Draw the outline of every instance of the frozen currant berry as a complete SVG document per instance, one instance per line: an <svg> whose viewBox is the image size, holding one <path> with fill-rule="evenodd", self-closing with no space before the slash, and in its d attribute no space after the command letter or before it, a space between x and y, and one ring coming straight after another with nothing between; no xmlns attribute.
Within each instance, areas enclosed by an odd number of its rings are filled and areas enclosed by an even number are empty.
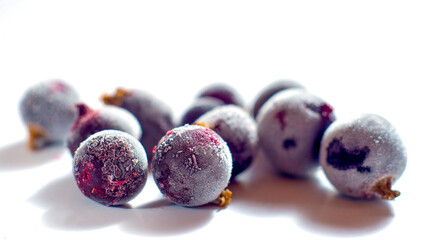
<svg viewBox="0 0 428 240"><path fill-rule="evenodd" d="M230 86L226 84L219 83L215 83L208 86L203 89L198 96L199 97L211 97L216 98L224 102L224 104L232 104L240 106L244 106L244 102L242 98L235 89Z"/></svg>
<svg viewBox="0 0 428 240"><path fill-rule="evenodd" d="M79 111L79 116L73 125L67 138L67 145L72 155L73 155L81 142L91 135L99 131L108 129L119 130L126 132L138 139L140 138L142 134L140 124L133 114L122 108L114 106L104 106L96 110L90 109L86 104L77 104L76 106Z"/></svg>
<svg viewBox="0 0 428 240"><path fill-rule="evenodd" d="M164 103L150 94L140 90L127 90L119 88L113 95L104 94L102 98L104 103L119 106L131 112L138 120L142 128L143 134L140 140L146 151L150 161L152 157L152 149L165 134L166 132L174 127L171 109Z"/></svg>
<svg viewBox="0 0 428 240"><path fill-rule="evenodd" d="M223 195L225 189L228 185L231 176L232 164L232 159L230 151L226 143L219 135L209 128L193 125L185 125L171 130L164 136L154 150L154 156L152 162L152 169L155 182L162 193L171 201L179 205L192 207L204 205L219 200L227 202Z"/></svg>
<svg viewBox="0 0 428 240"><path fill-rule="evenodd" d="M278 80L273 82L268 85L263 89L261 91L255 101L252 111L253 116L256 117L261 106L272 96L276 93L280 91L295 88L304 88L304 86L297 82L292 80Z"/></svg>
<svg viewBox="0 0 428 240"><path fill-rule="evenodd" d="M218 106L220 106L224 104L222 101L216 98L208 97L200 97L202 98L197 98L186 110L182 117L180 126L181 125L190 124L194 123L195 120L202 115L207 112Z"/></svg>
<svg viewBox="0 0 428 240"><path fill-rule="evenodd" d="M383 199L393 199L400 194L398 191L391 190L391 186L402 174L405 168L407 160L405 148L395 128L386 119L374 114L366 114L353 119L334 122L326 131L322 139L320 153L320 163L328 179L340 193L353 197L360 198L374 198L379 197Z"/></svg>
<svg viewBox="0 0 428 240"><path fill-rule="evenodd" d="M276 168L281 172L292 176L303 177L309 176L314 169L319 166L318 156L319 154L319 147L322 135L327 127L334 121L335 117L332 107L322 99L304 90L298 89L290 89L279 92L270 98L261 108L257 118L259 143L263 152Z"/></svg>
<svg viewBox="0 0 428 240"><path fill-rule="evenodd" d="M206 113L196 120L195 124L208 127L220 135L226 142L231 152L233 161L232 178L247 169L250 165L257 151L257 126L253 118L243 109L235 105L222 105Z"/></svg>
<svg viewBox="0 0 428 240"><path fill-rule="evenodd" d="M139 141L127 133L117 130L103 130L88 137L79 147L76 151L74 158L74 175L78 187L85 196L99 203L106 205L118 205L126 203L135 197L143 188L147 179L147 170L148 164L146 154L144 149Z"/></svg>
<svg viewBox="0 0 428 240"><path fill-rule="evenodd" d="M20 112L25 123L29 131L29 137L28 144L30 149L37 149L52 143L65 141L70 128L75 120L78 116L78 112L74 105L79 101L78 95L74 89L66 83L60 80L47 80L39 83L29 88L24 95L20 103Z"/></svg>

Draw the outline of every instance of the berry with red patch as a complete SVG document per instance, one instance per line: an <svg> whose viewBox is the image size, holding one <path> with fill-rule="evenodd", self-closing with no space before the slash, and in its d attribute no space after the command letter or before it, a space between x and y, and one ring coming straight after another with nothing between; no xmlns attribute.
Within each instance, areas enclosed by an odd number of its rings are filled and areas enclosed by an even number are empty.
<svg viewBox="0 0 428 240"><path fill-rule="evenodd" d="M184 206L192 207L204 205L213 202L219 202L223 205L227 204L228 199L226 198L228 191L225 190L229 183L232 169L232 159L230 151L224 140L215 132L209 128L193 125L186 125L180 127L174 128L170 134L164 136L154 150L154 156L152 160L152 166L153 176L156 184L164 196L174 203Z"/></svg>
<svg viewBox="0 0 428 240"><path fill-rule="evenodd" d="M144 149L140 142L135 138L127 133L117 130L102 130L88 137L79 147L75 152L73 172L78 187L85 196L97 202L108 206L113 205L120 205L128 202L138 195L143 188L147 180L148 164L146 154Z"/></svg>
<svg viewBox="0 0 428 240"><path fill-rule="evenodd" d="M77 104L76 106L79 111L79 116L73 125L67 138L67 145L72 155L73 155L81 142L91 135L99 131L109 129L120 130L128 133L138 139L141 137L142 131L139 123L135 116L128 111L122 108L110 105L101 107L101 108L95 110L90 108L85 104Z"/></svg>
<svg viewBox="0 0 428 240"><path fill-rule="evenodd" d="M278 92L267 101L261 108L257 117L258 133L260 147L262 151L273 164L278 171L292 176L303 177L309 176L319 165L318 158L321 138L326 128L336 119L332 107L322 99L302 89L289 89Z"/></svg>

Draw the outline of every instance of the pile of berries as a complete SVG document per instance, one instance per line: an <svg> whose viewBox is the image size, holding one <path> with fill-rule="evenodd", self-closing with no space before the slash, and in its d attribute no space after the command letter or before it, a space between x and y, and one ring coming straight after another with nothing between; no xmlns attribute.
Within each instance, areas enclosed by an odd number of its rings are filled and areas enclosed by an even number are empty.
<svg viewBox="0 0 428 240"><path fill-rule="evenodd" d="M28 144L31 149L36 150L58 142L66 142L73 159L73 173L78 187L85 196L104 205L119 205L128 202L142 191L147 180L148 172L152 171L155 183L164 196L176 204L191 207L214 203L224 206L230 201L231 193L227 188L230 182L249 167L259 149L279 173L296 177L309 177L320 166L329 180L341 194L357 198L393 199L401 193L391 189L392 184L401 176L405 168L407 159L405 148L395 128L385 119L375 114L364 114L357 118L345 121L337 118L332 106L324 100L308 91L302 84L289 80L279 80L266 86L254 101L251 111L245 110L243 98L229 85L215 84L203 89L192 104L184 111L178 125L174 123L171 109L165 103L148 93L137 89L118 88L114 93L101 95L104 105L98 109L92 109L83 102L73 88L61 80L50 80L35 85L26 92L21 100L20 111L29 132Z"/></svg>

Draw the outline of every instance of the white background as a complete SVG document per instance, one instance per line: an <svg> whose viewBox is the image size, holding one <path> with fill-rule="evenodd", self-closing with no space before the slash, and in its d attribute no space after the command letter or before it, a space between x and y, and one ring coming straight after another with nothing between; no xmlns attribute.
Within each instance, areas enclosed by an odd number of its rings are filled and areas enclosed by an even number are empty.
<svg viewBox="0 0 428 240"><path fill-rule="evenodd" d="M427 167L427 89L425 83L428 79L428 5L426 1L146 1L79 1L48 1L0 0L0 79L1 83L0 162L0 239L58 239L68 237L79 239L142 239L163 237L172 239L233 238L262 237L266 239L321 239L357 237L367 239L391 239L425 235L427 208L426 173ZM35 152L27 151L25 144L27 134L18 112L18 105L23 92L31 85L50 78L60 78L72 84L79 92L83 100L95 108L99 105L99 96L120 86L147 90L164 100L174 111L174 116L177 120L201 89L212 82L225 82L236 88L250 107L260 89L270 82L283 78L294 79L333 105L338 118L369 112L381 114L396 126L408 150L408 167L394 187L403 193L394 201L356 201L338 195L319 170L313 179L303 180L286 178L273 173L262 157L230 187L235 194L229 207L220 211L214 207L186 208L170 204L160 194L151 177L142 193L130 203L130 209L102 206L84 197L76 187L71 172L71 156L62 146Z"/></svg>

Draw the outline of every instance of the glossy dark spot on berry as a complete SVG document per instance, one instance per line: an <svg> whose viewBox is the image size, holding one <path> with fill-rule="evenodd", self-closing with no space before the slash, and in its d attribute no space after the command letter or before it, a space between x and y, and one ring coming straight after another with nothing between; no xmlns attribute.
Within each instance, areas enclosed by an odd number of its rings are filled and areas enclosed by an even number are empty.
<svg viewBox="0 0 428 240"><path fill-rule="evenodd" d="M280 125L280 129L283 130L284 130L284 129L286 125L285 119L286 115L286 111L285 110L281 110L276 113L274 117L276 118L274 119L277 119Z"/></svg>
<svg viewBox="0 0 428 240"><path fill-rule="evenodd" d="M291 148L295 148L297 146L295 141L292 139L287 139L283 141L283 147L287 150L289 150Z"/></svg>
<svg viewBox="0 0 428 240"><path fill-rule="evenodd" d="M79 116L80 117L92 111L92 110L88 105L81 103L79 103L75 105L76 108L78 112ZM76 121L75 124L74 123L73 128L77 127L76 126Z"/></svg>
<svg viewBox="0 0 428 240"><path fill-rule="evenodd" d="M370 151L370 149L366 146L360 149L354 149L352 150L346 149L340 139L334 139L330 144L327 149L327 161L330 165L339 170L346 170L354 168L363 173L370 172L370 168L362 166L364 162Z"/></svg>
<svg viewBox="0 0 428 240"><path fill-rule="evenodd" d="M306 106L309 109L321 115L321 117L325 119L329 119L331 114L333 111L333 109L330 105L326 104L316 105L311 103L307 103Z"/></svg>
<svg viewBox="0 0 428 240"><path fill-rule="evenodd" d="M357 171L361 173L370 173L371 172L371 168L369 167L365 167L361 166L357 168Z"/></svg>

